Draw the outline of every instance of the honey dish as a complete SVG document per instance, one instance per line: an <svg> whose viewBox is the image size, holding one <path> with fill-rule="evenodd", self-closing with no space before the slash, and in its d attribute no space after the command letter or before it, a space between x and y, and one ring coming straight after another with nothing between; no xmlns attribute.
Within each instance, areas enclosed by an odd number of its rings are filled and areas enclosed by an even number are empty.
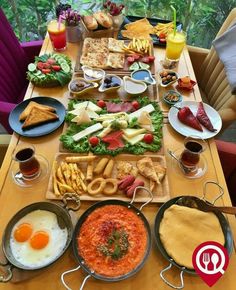
<svg viewBox="0 0 236 290"><path fill-rule="evenodd" d="M160 85L163 87L167 87L171 85L177 81L178 79L178 75L175 71L171 70L162 70L158 72L158 77L160 81Z"/></svg>
<svg viewBox="0 0 236 290"><path fill-rule="evenodd" d="M178 93L179 92L173 90L169 90L165 95L164 93L163 99L168 105L172 105L171 106L176 104L177 103L182 101L182 95Z"/></svg>
<svg viewBox="0 0 236 290"><path fill-rule="evenodd" d="M118 76L114 74L108 74L103 78L102 83L99 88L99 92L113 92L117 90L121 87L122 83L122 79Z"/></svg>
<svg viewBox="0 0 236 290"><path fill-rule="evenodd" d="M74 79L69 83L68 88L71 94L78 96L84 94L84 93L97 87L98 87L98 84L96 82L88 81L81 77L78 77Z"/></svg>
<svg viewBox="0 0 236 290"><path fill-rule="evenodd" d="M102 69L95 69L89 66L84 65L83 67L82 65L82 69L84 74L84 79L88 81L98 82L102 80L103 79L105 75L105 71Z"/></svg>
<svg viewBox="0 0 236 290"><path fill-rule="evenodd" d="M124 89L128 94L135 95L141 94L146 91L147 87L147 84L145 82L138 80L136 80L128 76L124 76L123 80L124 82Z"/></svg>

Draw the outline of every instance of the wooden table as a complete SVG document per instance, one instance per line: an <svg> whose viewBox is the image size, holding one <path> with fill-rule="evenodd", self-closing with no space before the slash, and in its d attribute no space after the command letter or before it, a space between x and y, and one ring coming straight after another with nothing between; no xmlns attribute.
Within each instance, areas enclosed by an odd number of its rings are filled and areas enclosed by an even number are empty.
<svg viewBox="0 0 236 290"><path fill-rule="evenodd" d="M46 136L38 138L30 138L20 137L16 134L13 134L3 165L0 172L0 202L1 206L0 215L0 232L2 236L5 227L12 216L22 208L31 203L45 200L45 193L48 185L48 176L42 183L38 184L31 188L23 188L19 187L12 181L11 174L11 160L12 152L19 143L33 144L36 148L37 154L43 154L48 160L51 167L55 155L59 149L59 137L62 131L62 126L54 132ZM218 203L220 205L231 205L230 200L214 140L207 140L208 145L207 149L204 153L208 163L208 169L206 174L202 178L192 180L184 178L174 171L170 158L166 155L167 163L167 170L170 188L171 197L182 195L190 195L201 196L203 192L203 186L205 182L210 180L218 182L224 188L225 194ZM157 249L153 240L151 253L143 268L134 276L126 280L116 283L111 284L90 279L87 283L85 289L111 289L116 290L121 289L125 290L136 289L134 290L170 289L161 279L159 275L160 271L168 265L168 261L164 259ZM61 273L76 266L71 250L69 250L55 263L46 269L39 271L37 275L21 272L20 276L16 273L14 281L27 279L20 283L14 283L0 284L0 289L4 289L8 290L13 289L43 289L47 290L58 289L64 289L61 283L60 278ZM67 87L50 89L36 88L30 84L27 91L25 98L29 98L42 95L54 97L66 105L68 96ZM219 290L224 289L231 290L235 289L236 254L234 249L229 266L225 274L213 288ZM166 122L163 129L164 139L164 149L169 148L174 150L182 146L183 141L183 137L174 131L170 125ZM178 71L181 76L188 75L194 80L195 78L190 59L186 49L182 55L178 68ZM185 289L198 290L210 289L198 276L184 275ZM78 289L85 275L79 271L68 276L66 280L72 289ZM153 204L144 208L144 213L150 223L151 228L153 229L155 216L159 208L159 204ZM73 60L74 65L78 50L78 44L69 44L66 52ZM179 271L173 268L166 276L175 284L179 284ZM199 89L196 85L194 91L184 97L189 100L201 100ZM159 60L164 58L164 49L157 48L155 51L157 69L160 69ZM53 51L50 42L47 37L41 50L41 54ZM235 218L232 216L227 216L229 221L235 238L236 226ZM83 202L77 216L92 204L88 202ZM217 194L216 188L210 188L211 196ZM165 90L159 88L159 101L164 91ZM167 107L161 103L160 104L164 111L167 112Z"/></svg>

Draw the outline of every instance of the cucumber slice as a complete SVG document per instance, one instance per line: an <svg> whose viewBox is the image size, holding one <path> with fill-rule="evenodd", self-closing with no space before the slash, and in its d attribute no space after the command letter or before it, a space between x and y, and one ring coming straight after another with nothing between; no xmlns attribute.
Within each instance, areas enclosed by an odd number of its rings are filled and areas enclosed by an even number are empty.
<svg viewBox="0 0 236 290"><path fill-rule="evenodd" d="M42 72L39 70L38 70L33 74L37 76L42 75Z"/></svg>
<svg viewBox="0 0 236 290"><path fill-rule="evenodd" d="M60 64L62 69L65 73L69 73L71 69L70 70L70 66L66 63L61 63L63 64Z"/></svg>
<svg viewBox="0 0 236 290"><path fill-rule="evenodd" d="M28 70L31 72L33 72L37 69L35 64L34 63L30 63L28 66Z"/></svg>

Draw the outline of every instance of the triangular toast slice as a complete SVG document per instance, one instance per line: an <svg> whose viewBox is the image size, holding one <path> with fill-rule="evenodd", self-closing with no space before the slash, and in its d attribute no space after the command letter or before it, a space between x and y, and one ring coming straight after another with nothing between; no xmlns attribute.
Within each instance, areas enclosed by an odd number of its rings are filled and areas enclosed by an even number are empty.
<svg viewBox="0 0 236 290"><path fill-rule="evenodd" d="M43 110L37 107L33 107L30 112L25 121L23 124L22 129L26 129L33 126L39 125L43 123L55 120L57 120L59 116L49 111Z"/></svg>
<svg viewBox="0 0 236 290"><path fill-rule="evenodd" d="M54 112L55 110L55 108L50 106L40 104L36 102L32 101L29 102L29 103L21 114L20 113L19 119L20 121L24 121L26 119L30 112L33 107L36 107L41 109L42 110Z"/></svg>

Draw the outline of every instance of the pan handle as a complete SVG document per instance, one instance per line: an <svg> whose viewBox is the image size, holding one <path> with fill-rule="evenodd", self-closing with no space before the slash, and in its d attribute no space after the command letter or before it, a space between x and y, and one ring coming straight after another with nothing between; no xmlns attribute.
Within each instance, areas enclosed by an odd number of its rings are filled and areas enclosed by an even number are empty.
<svg viewBox="0 0 236 290"><path fill-rule="evenodd" d="M79 195L75 193L65 193L62 200L65 208L69 211L69 210L76 211L79 209L81 204ZM71 200L75 202L77 205L74 207L69 207L68 205L68 201L72 201Z"/></svg>
<svg viewBox="0 0 236 290"><path fill-rule="evenodd" d="M80 269L81 268L80 264L79 266L73 269L66 271L61 274L61 279L62 283L67 290L71 290L72 289L68 287L64 280L64 276L71 273L76 271ZM91 276L90 274L88 275L87 275L84 279L80 288L80 290L82 290L83 289L86 282Z"/></svg>
<svg viewBox="0 0 236 290"><path fill-rule="evenodd" d="M172 284L165 278L163 274L170 269L171 269L172 265L172 263L173 259L170 259L170 264L160 272L160 276L163 281L169 286L175 289L182 289L184 288L184 284L183 277L185 267L182 267L182 269L180 273L180 282L181 282L180 286L176 286Z"/></svg>
<svg viewBox="0 0 236 290"><path fill-rule="evenodd" d="M0 275L0 283L5 283L11 280L13 275L12 270L12 265L7 263L8 264L2 263L0 261L0 266L2 266L7 267L6 272L6 274L4 275Z"/></svg>
<svg viewBox="0 0 236 290"><path fill-rule="evenodd" d="M133 204L134 201L136 196L136 193L138 189L142 189L148 192L150 196L150 199L149 199L141 206L139 210L141 211L143 208L145 206L153 200L153 195L151 191L145 187L141 186L139 186L135 188L133 196L131 201L130 204Z"/></svg>
<svg viewBox="0 0 236 290"><path fill-rule="evenodd" d="M210 203L214 205L217 200L224 194L224 189L216 182L212 181L208 181L206 182L205 182L203 190L203 195L202 199L207 202L206 198L207 190L207 186L208 184L212 184L216 185L219 189L219 195L217 195L217 197Z"/></svg>

